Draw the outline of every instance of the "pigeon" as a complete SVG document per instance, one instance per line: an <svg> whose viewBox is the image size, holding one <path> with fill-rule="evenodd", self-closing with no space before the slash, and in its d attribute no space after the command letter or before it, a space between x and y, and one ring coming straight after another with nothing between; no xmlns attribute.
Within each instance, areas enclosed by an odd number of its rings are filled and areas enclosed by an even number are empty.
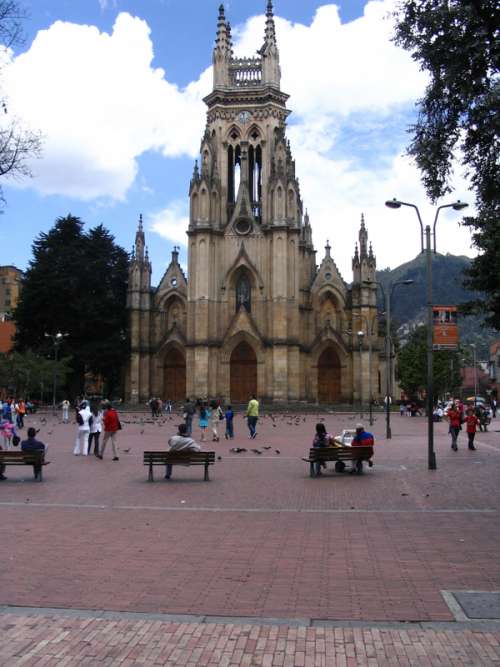
<svg viewBox="0 0 500 667"><path fill-rule="evenodd" d="M251 451L259 455L263 454L262 453L260 450L256 449L251 449Z"/></svg>
<svg viewBox="0 0 500 667"><path fill-rule="evenodd" d="M144 430L143 428L140 432L141 435L144 434Z"/></svg>
<svg viewBox="0 0 500 667"><path fill-rule="evenodd" d="M270 450L271 448L271 446L263 446L263 449L266 450Z"/></svg>
<svg viewBox="0 0 500 667"><path fill-rule="evenodd" d="M279 454L281 453L280 450L277 449L275 450L276 454L280 455Z"/></svg>
<svg viewBox="0 0 500 667"><path fill-rule="evenodd" d="M222 460L222 457L221 456L217 456L217 460L220 460L218 461Z"/></svg>
<svg viewBox="0 0 500 667"><path fill-rule="evenodd" d="M127 448L129 449L123 449L122 451L126 453L129 453L131 450L131 448Z"/></svg>

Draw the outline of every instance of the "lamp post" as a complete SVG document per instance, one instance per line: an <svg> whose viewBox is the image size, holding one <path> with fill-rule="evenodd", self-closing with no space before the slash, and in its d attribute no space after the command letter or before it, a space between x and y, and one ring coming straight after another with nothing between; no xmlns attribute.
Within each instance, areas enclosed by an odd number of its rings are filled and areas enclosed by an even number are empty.
<svg viewBox="0 0 500 667"><path fill-rule="evenodd" d="M368 363L369 367L368 371L369 377L369 421L371 427L373 424L373 414L372 405L373 401L372 382L372 340L374 333L375 318L372 318L370 325L369 319L359 313L358 316L361 321L365 320L368 339L368 356L369 354ZM360 331L357 332L358 338L364 332ZM362 281L368 284L369 281ZM362 343L362 337L360 343Z"/></svg>
<svg viewBox="0 0 500 667"><path fill-rule="evenodd" d="M382 292L384 301L384 308L386 316L386 330L385 341L386 363L386 398L385 402L386 424L386 439L392 439L392 432L390 422L390 412L392 396L392 353L391 318L391 308L393 293L397 286L404 285L410 285L415 282L410 279L392 283L386 288L383 284L378 281L363 281L368 284L377 284L380 288Z"/></svg>
<svg viewBox="0 0 500 667"><path fill-rule="evenodd" d="M427 408L428 430L428 469L436 470L436 458L434 448L433 396L433 331L432 302L432 266L431 243L431 232L434 238L434 254L436 250L436 224L441 210L445 208L452 208L457 211L463 210L469 205L459 200L452 203L438 206L436 210L432 233L430 225L424 227L418 207L411 203L400 201L395 198L385 202L386 206L392 209L398 209L402 206L407 206L413 208L417 215L421 232L421 253L424 253L424 235L425 237L426 269L426 291L427 313Z"/></svg>
<svg viewBox="0 0 500 667"><path fill-rule="evenodd" d="M56 411L56 403L57 381L57 367L59 347L63 341L69 334L65 333L58 332L55 334L51 334L45 333L44 336L51 339L54 349L54 359L53 384L53 398L52 403L53 411L54 415Z"/></svg>
<svg viewBox="0 0 500 667"><path fill-rule="evenodd" d="M474 377L474 406L476 409L477 405L477 394L478 390L477 369L476 344L472 343L468 345L471 347L473 351L473 355Z"/></svg>
<svg viewBox="0 0 500 667"><path fill-rule="evenodd" d="M363 408L362 385L362 356L363 342L364 332L360 329L356 334L358 338L359 350L359 387L360 409L360 417L363 418Z"/></svg>

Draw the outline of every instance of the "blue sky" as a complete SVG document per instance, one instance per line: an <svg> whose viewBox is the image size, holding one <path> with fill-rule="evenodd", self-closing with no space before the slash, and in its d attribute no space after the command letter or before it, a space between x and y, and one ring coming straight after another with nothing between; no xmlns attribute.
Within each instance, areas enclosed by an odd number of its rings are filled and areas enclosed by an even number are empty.
<svg viewBox="0 0 500 667"><path fill-rule="evenodd" d="M10 114L44 133L44 157L33 165L35 178L21 182L3 181L7 204L0 226L1 261L25 268L31 256L31 242L39 232L49 230L56 217L72 212L91 226L103 223L127 250L132 246L138 214L143 213L155 282L159 281L168 262L173 244L180 244L183 259L189 181L204 125L204 106L201 100L211 87L211 58L219 1L200 0L24 0L31 17L25 24L27 40L3 70L2 90L8 97ZM336 4L311 0L276 0L275 9L283 77L282 88L291 95L289 132L305 205L310 211L319 262L327 237L344 279L351 280L350 264L361 212L365 217L380 267L394 266L415 256L418 249L418 224L409 211L390 212L382 203L394 195L421 205L424 216L432 216L415 169L402 155L408 138L405 130L414 117L414 106L425 85L425 77L408 55L390 43L391 27L388 15L394 0L345 0ZM225 4L239 54L252 55L262 42L265 0L231 0ZM441 252L471 254L468 232L458 227L456 213L440 220ZM454 198L470 199L466 184L458 172Z"/></svg>

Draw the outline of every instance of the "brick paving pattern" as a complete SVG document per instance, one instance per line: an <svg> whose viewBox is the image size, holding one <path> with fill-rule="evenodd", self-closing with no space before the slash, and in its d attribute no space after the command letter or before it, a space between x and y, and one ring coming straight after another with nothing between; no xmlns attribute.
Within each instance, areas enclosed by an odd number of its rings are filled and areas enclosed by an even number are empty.
<svg viewBox="0 0 500 667"><path fill-rule="evenodd" d="M399 667L486 666L500 664L500 632L484 632L468 629L461 632L449 630L379 628L316 628L269 625L177 623L148 620L141 621L65 618L0 615L0 628L9 640L0 646L0 665L48 667L68 665L137 667L141 665L184 665L188 667L218 666L267 667L378 667L394 665Z"/></svg>
<svg viewBox="0 0 500 667"><path fill-rule="evenodd" d="M163 449L179 418L159 424L127 423L120 435L120 462L72 456L75 426L29 418L41 428L39 437L51 444L43 484L33 483L29 469L8 468L9 481L0 483L2 534L0 545L0 605L10 605L265 618L429 622L454 621L441 590L500 591L500 542L499 507L500 439L495 420L489 433L478 433L478 452L467 452L462 434L457 454L450 450L446 424L436 424L437 472L426 470L425 420L393 417L393 440L384 441L384 421L379 414L373 429L377 440L375 466L362 477L329 473L318 479L309 479L308 465L299 459L308 452L316 420L322 417L331 433L352 426L360 417L322 415L299 418L278 416L261 420L257 441L249 441L242 419L237 417L235 441L204 444L222 457L211 470L211 483L203 482L201 468L174 468L173 480L166 482L158 468L155 484L148 483L141 456L144 449ZM335 646L346 648L331 664L498 664L498 644L485 633L469 631L454 634L420 630L380 630L380 655L350 655L356 642L343 630ZM320 654L294 649L293 663L275 644L271 663L263 651L250 664L322 664ZM222 640L238 630L233 626L198 627L192 622L185 631L187 640L209 643L210 635ZM214 656L215 647L203 651L209 662L194 662L178 639L155 651L181 650L183 662L165 664L235 664L235 650L220 663ZM71 621L71 637L87 632L116 634L113 622ZM13 635L39 631L39 622L0 615L0 626L11 625ZM137 662L88 656L80 664L149 664L144 646ZM398 661L384 652L391 646L407 646L409 652ZM40 654L36 661L18 664L76 664ZM51 617L45 625L56 635L66 623ZM317 628L307 628L313 643L326 641ZM126 630L131 636L145 626L127 621ZM179 638L180 629L164 623L166 635ZM446 662L450 647L456 647L458 662ZM232 445L249 449L243 454L230 454ZM270 631L263 626L257 635L260 642ZM421 662L410 653L421 649ZM122 421L139 421L125 414Z"/></svg>

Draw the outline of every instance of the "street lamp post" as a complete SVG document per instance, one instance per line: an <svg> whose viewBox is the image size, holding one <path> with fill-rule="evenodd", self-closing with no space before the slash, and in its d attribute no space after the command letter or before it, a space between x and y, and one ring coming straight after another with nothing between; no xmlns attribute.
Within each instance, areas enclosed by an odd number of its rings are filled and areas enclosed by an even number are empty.
<svg viewBox="0 0 500 667"><path fill-rule="evenodd" d="M393 282L386 288L383 284L378 281L363 281L368 284L377 284L380 288L382 292L384 301L384 308L386 316L386 330L385 341L386 363L386 398L385 403L386 425L386 439L392 439L392 432L390 422L390 415L392 395L392 353L391 318L391 307L393 294L396 287L400 285L410 285L414 283L412 279Z"/></svg>
<svg viewBox="0 0 500 667"><path fill-rule="evenodd" d="M427 408L428 430L428 467L431 471L437 468L434 447L433 396L433 336L432 297L432 266L431 243L431 233L434 238L434 252L436 252L436 224L441 210L445 208L452 208L457 211L462 210L469 205L459 200L455 202L437 207L434 220L432 233L430 225L424 227L418 207L411 203L400 201L395 198L385 202L386 206L393 209L398 209L402 206L407 206L413 208L417 215L419 221L421 233L421 252L424 253L424 236L425 238L426 268L426 291L427 313Z"/></svg>
<svg viewBox="0 0 500 667"><path fill-rule="evenodd" d="M50 338L54 347L54 359L53 384L53 398L52 403L53 411L54 415L56 411L56 404L57 382L57 368L59 347L63 341L69 334L64 334L60 332L55 333L57 334L50 334L46 333L43 335L47 338Z"/></svg>
<svg viewBox="0 0 500 667"><path fill-rule="evenodd" d="M477 405L477 394L478 390L477 369L477 368L476 345L473 343L468 346L471 347L473 351L473 356L474 378L474 406L476 409Z"/></svg>
<svg viewBox="0 0 500 667"><path fill-rule="evenodd" d="M362 385L362 356L363 342L364 332L360 330L356 333L358 338L359 348L359 387L360 409L360 417L363 418L363 408Z"/></svg>
<svg viewBox="0 0 500 667"><path fill-rule="evenodd" d="M375 320L373 317L370 324L369 320L364 316L358 313L358 318L366 323L368 342L368 363L369 367L368 371L369 379L369 422L371 427L374 423L373 418L373 411L372 372L372 340L374 333ZM372 281L364 281L366 284ZM364 332L360 331L357 335L361 334Z"/></svg>

